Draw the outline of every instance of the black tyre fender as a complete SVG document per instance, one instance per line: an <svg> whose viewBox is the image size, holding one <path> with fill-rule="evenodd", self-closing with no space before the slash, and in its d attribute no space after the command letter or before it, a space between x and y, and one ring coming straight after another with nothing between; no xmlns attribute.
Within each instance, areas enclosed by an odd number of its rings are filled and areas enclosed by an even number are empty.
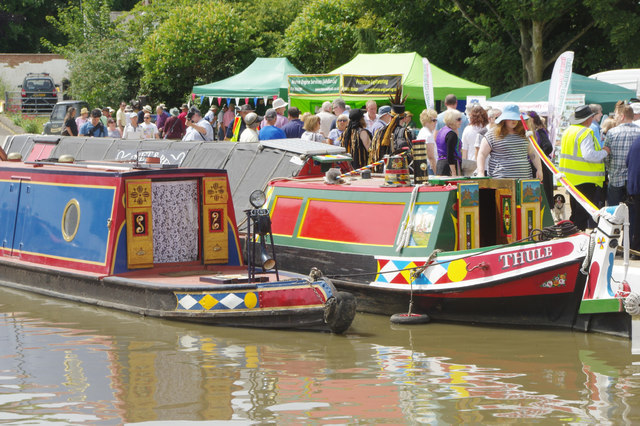
<svg viewBox="0 0 640 426"><path fill-rule="evenodd" d="M332 332L338 334L344 333L350 326L356 314L356 299L351 293L345 292L337 292L334 297L330 298L326 303L324 318Z"/></svg>
<svg viewBox="0 0 640 426"><path fill-rule="evenodd" d="M395 324L424 324L430 322L430 318L427 314L405 313L399 313L391 316L390 321Z"/></svg>

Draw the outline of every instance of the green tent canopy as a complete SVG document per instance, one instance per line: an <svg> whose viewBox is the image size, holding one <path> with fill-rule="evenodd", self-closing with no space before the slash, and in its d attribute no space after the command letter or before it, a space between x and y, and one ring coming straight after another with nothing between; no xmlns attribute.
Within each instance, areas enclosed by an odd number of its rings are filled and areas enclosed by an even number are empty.
<svg viewBox="0 0 640 426"><path fill-rule="evenodd" d="M608 113L614 110L615 104L618 100L627 100L636 96L635 91L614 84L610 84L574 73L572 74L569 91L572 94L585 94L585 104L591 104L593 103L602 105L603 112ZM488 99L489 101L510 102L535 102L548 101L550 80L546 80L541 82L529 85Z"/></svg>
<svg viewBox="0 0 640 426"><path fill-rule="evenodd" d="M406 109L418 115L425 107L425 103L423 91L423 66L422 57L415 52L405 53L359 54L349 62L329 72L329 74L379 75L402 74L403 95L407 95ZM443 100L447 94L454 94L461 100L466 100L467 95L483 96L490 97L490 88L485 86L468 81L447 72L431 64L431 70L434 96L435 100ZM297 95L291 98L291 105L296 106L303 111L312 111L326 100L333 100L337 96L327 96L327 97ZM378 101L378 105L388 104L388 98L382 97L370 97L342 95L343 100L356 107L364 105L369 98Z"/></svg>
<svg viewBox="0 0 640 426"><path fill-rule="evenodd" d="M226 79L204 85L193 86L192 92L198 96L208 96L228 98L235 97L241 98L250 97L270 97L277 96L287 100L288 96L288 75L301 73L296 67L291 64L287 58L256 58L255 61L240 73Z"/></svg>

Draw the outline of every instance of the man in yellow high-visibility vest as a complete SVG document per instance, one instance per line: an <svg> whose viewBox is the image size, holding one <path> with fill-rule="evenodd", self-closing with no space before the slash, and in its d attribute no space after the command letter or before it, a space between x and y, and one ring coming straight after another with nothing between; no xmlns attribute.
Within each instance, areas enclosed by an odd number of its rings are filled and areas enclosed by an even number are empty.
<svg viewBox="0 0 640 426"><path fill-rule="evenodd" d="M604 160L610 152L609 147L601 147L590 126L594 118L594 114L587 104L576 108L570 119L570 125L562 136L559 168L568 180L594 204L597 205L598 189L603 187L605 179L605 171ZM570 200L571 212L570 220L581 230L595 227L595 223L589 214L572 196Z"/></svg>
<svg viewBox="0 0 640 426"><path fill-rule="evenodd" d="M227 129L226 133L225 140L235 142L239 141L239 137L245 129L246 125L244 121L244 117L249 113L254 111L253 107L249 104L243 104L240 108L236 116Z"/></svg>

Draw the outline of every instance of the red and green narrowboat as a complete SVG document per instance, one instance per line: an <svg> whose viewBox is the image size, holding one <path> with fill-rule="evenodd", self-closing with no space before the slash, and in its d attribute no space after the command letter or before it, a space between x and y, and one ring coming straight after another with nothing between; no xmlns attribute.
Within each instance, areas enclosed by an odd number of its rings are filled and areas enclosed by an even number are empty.
<svg viewBox="0 0 640 426"><path fill-rule="evenodd" d="M611 332L629 336L632 321L621 303L629 289L614 282L624 280L622 271L612 273L615 250L621 239L626 206L601 210L599 227L590 234L580 232L569 222L554 224L539 180L431 177L416 185L389 182L388 175L363 176L357 175L342 176L338 183L320 176L272 181L269 186L267 205L272 217L274 241L283 267L301 271L315 264L327 274L338 288L354 293L360 311L389 315L405 311L440 320L523 326L547 326ZM582 312L586 303L598 299L616 300L615 312L608 307ZM605 312L611 321L600 321Z"/></svg>

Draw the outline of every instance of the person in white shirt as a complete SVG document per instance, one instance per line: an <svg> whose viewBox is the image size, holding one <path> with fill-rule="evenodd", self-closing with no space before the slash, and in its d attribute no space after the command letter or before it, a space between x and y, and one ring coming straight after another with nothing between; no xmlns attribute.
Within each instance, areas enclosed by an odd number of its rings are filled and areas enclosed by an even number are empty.
<svg viewBox="0 0 640 426"><path fill-rule="evenodd" d="M331 130L332 124L336 118L332 113L332 103L329 101L325 101L322 105L321 110L316 114L320 119L321 127L321 131L323 134L328 136Z"/></svg>
<svg viewBox="0 0 640 426"><path fill-rule="evenodd" d="M145 113L144 118L144 122L140 126L143 132L143 139L159 139L159 131L155 123L151 123L151 116L149 113Z"/></svg>
<svg viewBox="0 0 640 426"><path fill-rule="evenodd" d="M366 103L366 112L364 115L367 130L369 130L373 135L373 126L376 121L378 117L377 112L377 104L375 100L370 99Z"/></svg>
<svg viewBox="0 0 640 426"><path fill-rule="evenodd" d="M144 139L144 134L142 128L138 124L138 118L136 113L132 112L129 115L130 122L125 128L122 138L125 139Z"/></svg>
<svg viewBox="0 0 640 426"><path fill-rule="evenodd" d="M213 141L213 129L208 121L202 117L200 112L196 107L192 107L187 115L185 124L187 128L185 135L182 140L185 141Z"/></svg>
<svg viewBox="0 0 640 426"><path fill-rule="evenodd" d="M434 174L436 169L437 157L437 152L434 135L437 122L437 112L433 109L424 109L420 115L420 121L423 127L420 130L417 136L416 140L424 140L426 144L429 169L429 174Z"/></svg>
<svg viewBox="0 0 640 426"><path fill-rule="evenodd" d="M249 112L244 118L245 123L246 127L240 135L239 142L259 142L259 135L256 129L260 123L263 117L259 117L255 112Z"/></svg>

